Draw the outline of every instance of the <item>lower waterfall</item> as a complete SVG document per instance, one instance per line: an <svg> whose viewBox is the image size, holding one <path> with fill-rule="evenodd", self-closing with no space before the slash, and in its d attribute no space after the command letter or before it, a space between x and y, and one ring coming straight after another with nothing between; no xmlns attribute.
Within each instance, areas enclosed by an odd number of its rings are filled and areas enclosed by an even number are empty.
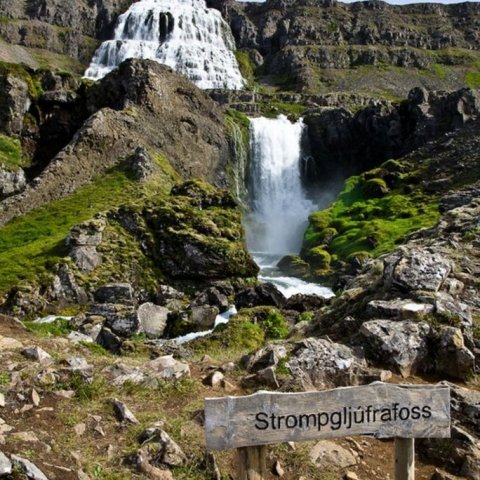
<svg viewBox="0 0 480 480"><path fill-rule="evenodd" d="M279 260L287 254L298 254L301 248L304 232L306 228L309 214L318 208L309 198L302 184L300 169L302 157L302 138L305 127L302 120L292 123L283 114L275 119L261 117L250 119L250 165L248 190L251 212L245 219L248 246L261 270L260 280L273 282L287 297L296 293L313 294L326 297L333 295L330 289L281 274L276 266Z"/></svg>

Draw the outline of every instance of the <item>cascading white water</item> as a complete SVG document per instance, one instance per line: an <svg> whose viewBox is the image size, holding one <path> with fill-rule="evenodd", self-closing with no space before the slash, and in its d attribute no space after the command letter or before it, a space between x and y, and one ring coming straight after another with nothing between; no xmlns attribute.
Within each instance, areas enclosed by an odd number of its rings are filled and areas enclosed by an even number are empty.
<svg viewBox="0 0 480 480"><path fill-rule="evenodd" d="M119 17L115 31L114 39L103 43L96 52L89 67L85 73L85 77L97 80L103 77L128 58L137 58L150 59L169 66L178 72L184 74L200 88L205 89L217 88L240 89L244 84L234 53L235 45L229 26L223 19L219 11L206 7L205 0L143 0L132 4L126 13Z"/></svg>
<svg viewBox="0 0 480 480"><path fill-rule="evenodd" d="M260 118L249 119L251 123L250 132L251 137L250 168L251 185L249 193L252 211L247 217L245 222L248 246L261 270L260 279L267 282L272 282L288 297L296 293L313 294L326 297L334 295L331 290L322 286L305 282L299 279L281 275L276 266L281 257L288 254L298 254L301 248L304 232L306 228L309 214L315 210L316 206L308 197L302 184L300 169L302 136L305 128L302 119L293 125L283 114L276 119Z"/></svg>
<svg viewBox="0 0 480 480"><path fill-rule="evenodd" d="M285 116L281 115L277 119L257 118L251 119L251 183L252 213L249 218L248 239L249 248L254 252L275 255L297 254L301 247L303 235L309 213L315 210L315 206L307 197L302 185L300 171L301 142L304 125L302 119L293 125Z"/></svg>

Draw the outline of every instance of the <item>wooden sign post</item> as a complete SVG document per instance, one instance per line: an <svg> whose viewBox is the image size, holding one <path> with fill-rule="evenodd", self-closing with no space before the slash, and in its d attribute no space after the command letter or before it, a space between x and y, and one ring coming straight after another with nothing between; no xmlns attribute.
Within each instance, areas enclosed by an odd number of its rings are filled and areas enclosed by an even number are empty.
<svg viewBox="0 0 480 480"><path fill-rule="evenodd" d="M377 382L366 386L338 388L333 390L317 392L293 393L258 392L252 396L211 398L205 399L205 425L207 450L238 449L240 466L239 471L239 480L262 480L266 477L265 445L294 441L313 440L358 435L372 435L378 438L395 438L395 480L414 480L414 438L450 438L450 390L448 386L438 385L394 385Z"/></svg>

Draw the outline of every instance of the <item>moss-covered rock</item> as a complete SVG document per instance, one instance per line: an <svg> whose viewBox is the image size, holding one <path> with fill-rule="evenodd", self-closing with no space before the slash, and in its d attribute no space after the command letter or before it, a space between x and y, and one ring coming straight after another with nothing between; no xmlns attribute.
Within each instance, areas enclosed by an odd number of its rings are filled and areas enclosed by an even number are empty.
<svg viewBox="0 0 480 480"><path fill-rule="evenodd" d="M288 275L299 277L304 277L308 276L310 271L309 264L298 256L291 255L287 255L282 258L277 265L280 270L284 272Z"/></svg>
<svg viewBox="0 0 480 480"><path fill-rule="evenodd" d="M388 193L389 189L384 179L378 178L371 178L365 182L363 187L365 196L368 198L376 198L381 197Z"/></svg>
<svg viewBox="0 0 480 480"><path fill-rule="evenodd" d="M168 199L152 203L143 209L142 214L146 220L152 243L152 249L159 266L170 277L187 280L214 279L222 279L234 277L254 277L258 272L258 268L246 249L240 215L230 194L226 191L221 191L200 180L188 182L173 189L172 194Z"/></svg>

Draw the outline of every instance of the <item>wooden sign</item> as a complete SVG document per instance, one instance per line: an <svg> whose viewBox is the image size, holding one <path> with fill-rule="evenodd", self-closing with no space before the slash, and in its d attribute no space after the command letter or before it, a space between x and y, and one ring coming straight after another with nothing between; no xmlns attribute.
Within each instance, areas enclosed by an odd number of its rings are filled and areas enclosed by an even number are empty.
<svg viewBox="0 0 480 480"><path fill-rule="evenodd" d="M375 383L366 386L339 388L327 391L298 393L259 392L251 396L237 397L209 398L205 400L205 418L206 444L208 450L220 450L271 444L293 441L301 441L357 435L372 435L378 438L422 438L431 437L444 438L450 436L450 388L443 385L399 385Z"/></svg>

